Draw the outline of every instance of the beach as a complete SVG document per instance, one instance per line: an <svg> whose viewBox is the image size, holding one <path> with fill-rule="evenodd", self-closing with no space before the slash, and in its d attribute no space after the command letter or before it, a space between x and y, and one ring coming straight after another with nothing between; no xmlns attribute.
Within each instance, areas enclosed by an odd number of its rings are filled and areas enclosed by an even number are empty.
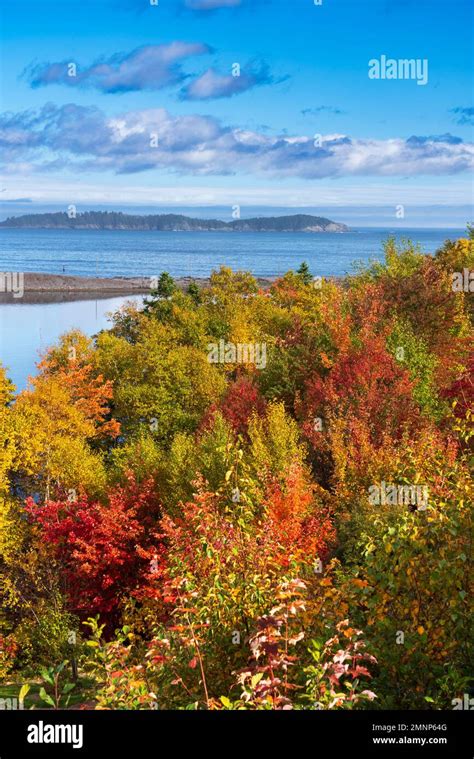
<svg viewBox="0 0 474 759"><path fill-rule="evenodd" d="M19 298L17 293L6 290L5 286L0 293L0 303L50 303L83 300L107 299L116 296L147 295L153 288L152 277L98 277L61 275L31 272L24 272L22 283L23 294ZM176 286L184 291L192 281L200 287L205 287L211 280L207 277L194 277L186 276L174 279ZM260 286L264 288L269 287L274 277L257 277Z"/></svg>

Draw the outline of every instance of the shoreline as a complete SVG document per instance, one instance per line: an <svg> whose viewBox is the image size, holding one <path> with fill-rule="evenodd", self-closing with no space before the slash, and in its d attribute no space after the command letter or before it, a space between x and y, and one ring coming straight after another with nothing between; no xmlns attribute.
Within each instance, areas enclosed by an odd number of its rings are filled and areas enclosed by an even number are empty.
<svg viewBox="0 0 474 759"><path fill-rule="evenodd" d="M23 295L18 298L18 290L12 292L6 287L5 282L0 280L0 304L53 303L87 300L104 299L121 296L150 295L152 277L97 277L73 275L61 275L44 273L24 272ZM185 290L191 282L195 282L200 288L209 285L210 277L199 277L183 276L174 279L176 285L180 290ZM277 277L255 277L261 287L268 288Z"/></svg>

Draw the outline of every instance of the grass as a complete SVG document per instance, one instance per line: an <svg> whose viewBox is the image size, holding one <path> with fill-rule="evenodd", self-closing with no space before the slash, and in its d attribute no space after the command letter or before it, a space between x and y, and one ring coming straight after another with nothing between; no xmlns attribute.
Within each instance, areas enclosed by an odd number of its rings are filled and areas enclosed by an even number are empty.
<svg viewBox="0 0 474 759"><path fill-rule="evenodd" d="M19 682L15 682L4 684L0 684L0 699L17 699L20 691L24 684L28 684L30 689L24 700L24 709L27 710L35 708L49 709L53 708L41 700L39 693L43 683L40 679L32 679ZM90 703L94 699L95 679L84 677L79 677L76 686L69 695L69 699L67 707L66 706L66 697L61 700L61 708L68 708L81 705L86 702ZM46 685L46 691L50 693L50 688Z"/></svg>

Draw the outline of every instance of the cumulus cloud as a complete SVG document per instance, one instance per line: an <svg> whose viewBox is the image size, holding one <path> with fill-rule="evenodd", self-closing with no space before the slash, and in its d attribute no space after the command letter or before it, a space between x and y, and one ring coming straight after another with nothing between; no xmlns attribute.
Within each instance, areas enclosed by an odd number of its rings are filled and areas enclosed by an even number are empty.
<svg viewBox="0 0 474 759"><path fill-rule="evenodd" d="M280 83L287 77L277 79L273 77L267 64L263 63L250 63L240 70L236 70L235 74L221 74L215 68L211 68L183 88L181 92L181 98L189 100L204 100L222 98L228 98L259 86Z"/></svg>
<svg viewBox="0 0 474 759"><path fill-rule="evenodd" d="M474 107L458 107L451 109L452 113L456 114L457 118L456 120L458 124L463 125L474 125Z"/></svg>
<svg viewBox="0 0 474 759"><path fill-rule="evenodd" d="M210 53L213 49L202 43L191 43L176 41L168 44L143 46L127 53L118 53L110 57L96 61L88 67L82 69L78 66L71 68L71 63L75 66L74 62L66 61L31 65L23 73L32 86L37 87L55 84L93 88L105 93L117 93L141 90L157 90L171 85L182 84L187 77L180 64L186 58Z"/></svg>
<svg viewBox="0 0 474 759"><path fill-rule="evenodd" d="M452 174L467 170L473 166L474 146L450 135L388 139L354 138L341 134L324 135L320 143L305 135L273 136L261 132L223 125L219 120L210 116L194 115L174 116L164 109L151 109L129 112L113 117L106 116L97 108L71 104L59 107L50 103L38 111L28 111L18 114L6 113L0 117L0 145L5 162L5 171L18 171L18 165L39 171L68 167L76 171L109 171L117 173L134 173L156 169L191 175L219 175L242 174L278 178L294 177L312 179L353 175L366 176L407 176Z"/></svg>

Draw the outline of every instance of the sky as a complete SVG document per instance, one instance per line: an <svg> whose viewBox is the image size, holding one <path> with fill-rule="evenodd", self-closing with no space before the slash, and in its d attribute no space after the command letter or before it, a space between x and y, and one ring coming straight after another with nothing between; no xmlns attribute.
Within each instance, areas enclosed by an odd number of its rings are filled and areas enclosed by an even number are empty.
<svg viewBox="0 0 474 759"><path fill-rule="evenodd" d="M382 226L395 219L409 226L464 226L472 217L473 123L472 0L201 0L0 0L2 48L0 66L1 216L77 206L78 212L87 208L194 209L202 216L212 206L225 218L238 206L243 217L255 210L329 211L335 220ZM413 67L399 62L413 60Z"/></svg>

